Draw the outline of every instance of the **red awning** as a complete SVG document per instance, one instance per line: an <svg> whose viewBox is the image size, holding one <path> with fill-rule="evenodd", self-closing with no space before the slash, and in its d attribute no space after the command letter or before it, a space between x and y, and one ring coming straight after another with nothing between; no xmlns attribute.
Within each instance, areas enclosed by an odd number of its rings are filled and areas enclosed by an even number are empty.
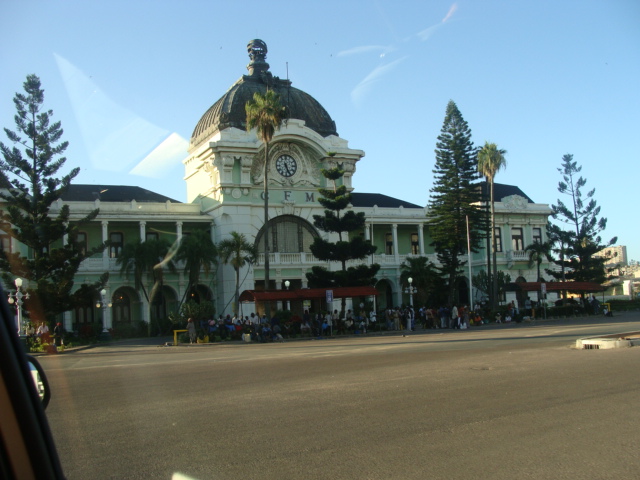
<svg viewBox="0 0 640 480"><path fill-rule="evenodd" d="M597 283L591 282L575 282L572 281L568 282L543 282L546 286L546 292L557 291L582 292L595 292L604 291L605 287ZM536 292L541 290L541 282L516 282L509 285L509 290L518 290Z"/></svg>
<svg viewBox="0 0 640 480"><path fill-rule="evenodd" d="M325 299L327 290L333 291L333 298L347 298L376 295L379 293L375 287L366 286L360 287L345 287L325 288L307 289L285 290L275 290L265 291L245 290L240 296L239 300L243 302L268 301L282 301L320 299Z"/></svg>

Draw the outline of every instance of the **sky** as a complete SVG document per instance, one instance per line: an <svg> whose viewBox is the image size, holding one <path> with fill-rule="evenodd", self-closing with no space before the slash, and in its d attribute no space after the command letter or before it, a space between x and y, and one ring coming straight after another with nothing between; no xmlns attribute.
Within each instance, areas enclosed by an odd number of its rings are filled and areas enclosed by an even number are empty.
<svg viewBox="0 0 640 480"><path fill-rule="evenodd" d="M443 124L447 103L453 99L468 124L476 147L490 140L506 151L507 167L496 175L496 182L519 186L536 203L552 204L568 198L557 192L562 156L572 154L587 182L584 193L595 187L595 198L608 222L603 241L618 236L618 245L626 245L629 259L640 260L640 229L634 208L640 173L638 141L640 126L640 3L636 0L510 0L407 1L403 0L243 1L70 1L0 0L0 126L15 130L13 98L29 74L39 75L45 92L45 105L62 124L67 147L65 172L77 166L82 170L73 183L136 185L186 202L183 161L189 139L199 119L247 69L246 44L256 37L266 42L271 72L318 99L335 121L339 135L365 154L352 180L356 192L378 192L420 205L428 205L436 143ZM2 131L0 141L10 143Z"/></svg>

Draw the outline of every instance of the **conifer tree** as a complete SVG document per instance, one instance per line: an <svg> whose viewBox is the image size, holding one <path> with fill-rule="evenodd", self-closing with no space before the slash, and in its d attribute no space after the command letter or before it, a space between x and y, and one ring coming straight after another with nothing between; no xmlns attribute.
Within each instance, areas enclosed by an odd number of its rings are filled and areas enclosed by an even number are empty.
<svg viewBox="0 0 640 480"><path fill-rule="evenodd" d="M606 278L605 262L608 261L603 257L596 257L595 254L617 242L617 236L604 243L600 234L606 229L607 219L603 217L599 217L601 209L594 198L595 188L591 190L583 197L582 189L586 184L586 180L582 176L578 176L582 169L573 159L573 155L565 154L562 160L562 167L557 169L564 179L558 183L558 191L569 197L571 203L567 205L558 198L557 205L552 205L553 217L566 225L566 229L556 228L549 229L556 234L551 238L557 242L566 242L567 246L563 252L564 258L554 262L560 266L566 280L603 283ZM547 271L556 278L560 278L561 273Z"/></svg>
<svg viewBox="0 0 640 480"><path fill-rule="evenodd" d="M436 146L436 161L434 169L434 185L431 189L429 202L430 230L436 252L441 265L440 270L447 282L449 303L454 303L456 282L466 261L459 258L467 253L467 216L469 220L471 250L475 252L487 229L487 215L481 205L483 198L481 190L473 182L478 180L477 152L471 139L471 131L454 102L450 101L447 106L445 119Z"/></svg>
<svg viewBox="0 0 640 480"><path fill-rule="evenodd" d="M363 264L347 267L348 262L354 260L362 260L376 252L376 247L360 235L365 225L365 217L363 212L355 212L351 210L345 212L352 199L345 185L337 185L338 180L344 175L344 170L338 167L330 169L323 169L321 174L329 181L333 182L333 189L323 187L318 190L321 196L318 200L325 209L324 215L314 215L314 225L319 229L325 232L338 234L338 242L330 242L319 237L315 238L310 248L314 256L320 260L340 262L341 269L333 272L324 267L315 266L307 276L310 288L322 288L356 286L372 286L380 266L376 264L369 265ZM342 308L344 311L344 298Z"/></svg>
<svg viewBox="0 0 640 480"><path fill-rule="evenodd" d="M63 166L67 158L62 156L68 145L67 141L61 141L63 130L60 122L52 123L53 111L44 109L44 91L37 75L28 75L23 85L25 93L16 93L14 100L16 108L15 122L16 130L3 129L13 146L0 142L0 183L7 189L0 192L0 198L5 204L1 206L0 217L4 232L28 249L11 253L0 250L0 268L4 282L9 285L16 275L27 280L30 298L25 305L32 319L38 321L53 320L55 316L71 308L72 299L71 292L77 270L84 259L103 250L105 245L86 250L76 241L79 226L94 219L98 213L96 209L83 218L70 222L70 211L68 205L52 208L68 188L72 180L79 172L79 167L59 178L54 177Z"/></svg>

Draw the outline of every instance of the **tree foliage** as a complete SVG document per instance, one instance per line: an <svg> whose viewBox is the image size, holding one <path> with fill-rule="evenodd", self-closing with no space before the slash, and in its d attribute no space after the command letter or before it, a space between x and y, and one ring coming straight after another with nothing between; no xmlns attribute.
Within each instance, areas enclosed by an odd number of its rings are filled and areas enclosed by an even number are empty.
<svg viewBox="0 0 640 480"><path fill-rule="evenodd" d="M436 161L434 169L434 185L430 191L429 208L431 234L436 252L441 265L441 271L446 279L448 288L448 302L453 303L456 281L466 261L459 258L467 253L467 216L469 220L471 247L472 251L476 251L488 228L486 216L481 206L482 193L473 182L478 179L476 150L471 139L471 131L454 102L450 101L447 106L446 115L436 147Z"/></svg>
<svg viewBox="0 0 640 480"><path fill-rule="evenodd" d="M172 272L176 271L173 260L177 247L177 243L172 244L165 239L159 238L125 244L115 263L120 266L120 274L124 276L132 275L135 289L143 292L150 314L152 310L151 306L154 300L158 295L162 295L162 288L165 268ZM148 333L151 334L151 318L148 327ZM160 319L156 319L160 330Z"/></svg>
<svg viewBox="0 0 640 480"><path fill-rule="evenodd" d="M560 266L566 280L583 281L601 283L606 279L605 265L606 259L602 257L596 257L595 254L617 242L617 236L603 243L601 233L606 229L607 219L600 216L600 209L594 197L595 193L595 188L584 194L583 190L587 182L585 178L579 175L582 169L573 159L573 155L565 154L562 160L562 167L557 169L563 178L558 185L558 191L569 198L567 205L560 199L552 206L553 218L564 224L566 228L550 229L555 233L552 238L556 244L566 242L566 249L563 249L564 259L554 261ZM553 272L554 278L560 278L561 273Z"/></svg>
<svg viewBox="0 0 640 480"><path fill-rule="evenodd" d="M493 279L489 293L492 309L498 304L497 299L498 295L497 260L497 255L495 243L495 236L493 233L495 229L495 211L494 188L494 180L496 175L499 170L506 167L506 161L505 156L507 152L503 149L499 149L495 143L485 142L485 144L479 151L477 156L478 166L478 171L488 180L490 191L490 228L486 229L488 238L487 245L490 245L490 249L487 253L488 255L492 254L492 261L488 262L493 264L491 271Z"/></svg>
<svg viewBox="0 0 640 480"><path fill-rule="evenodd" d="M369 241L363 239L359 233L365 228L365 217L363 212L344 211L351 201L351 196L345 185L337 185L337 181L344 175L344 170L338 167L322 170L323 176L329 181L333 182L333 188L319 188L320 196L319 201L325 208L324 215L314 215L314 225L319 229L328 233L334 233L338 235L338 242L331 242L319 237L315 238L310 248L312 252L319 260L340 262L341 269L337 271L332 271L324 267L315 266L307 276L310 288L361 286L373 285L375 278L380 266L376 264L368 265L363 263L356 266L347 266L348 262L354 260L363 260L376 251L376 247Z"/></svg>
<svg viewBox="0 0 640 480"><path fill-rule="evenodd" d="M175 257L176 261L184 263L183 271L187 275L188 281L188 285L185 291L185 295L199 284L201 271L204 271L205 275L209 275L212 269L217 265L218 259L218 251L216 246L212 240L210 232L202 229L196 229L189 235L183 237Z"/></svg>
<svg viewBox="0 0 640 480"><path fill-rule="evenodd" d="M474 287L488 297L491 287L492 278L488 275L485 270L481 270L478 274L473 276L472 282ZM499 298L506 291L506 287L511 283L511 276L507 273L503 271L497 271L497 294Z"/></svg>
<svg viewBox="0 0 640 480"><path fill-rule="evenodd" d="M240 269L247 265L251 265L255 263L258 255L257 249L255 245L247 240L244 234L232 231L231 237L222 241L218 245L218 249L222 262L226 264L230 264L233 268L235 272L235 309L234 313L238 314L240 279L239 277Z"/></svg>
<svg viewBox="0 0 640 480"><path fill-rule="evenodd" d="M258 136L264 144L264 224L266 229L264 237L264 244L265 260L264 264L265 280L265 290L269 289L270 279L269 250L269 239L268 206L269 199L268 192L268 171L269 145L276 131L286 117L286 108L282 106L279 95L274 90L267 90L265 94L258 92L254 93L253 101L249 101L245 106L246 116L246 127L248 132L256 127ZM270 317L270 303L266 301L266 314Z"/></svg>
<svg viewBox="0 0 640 480"><path fill-rule="evenodd" d="M30 297L25 306L35 321L50 320L73 307L74 298L71 294L76 272L84 259L103 250L105 244L87 250L77 242L79 227L97 217L98 209L94 210L84 217L70 222L70 210L68 205L53 205L67 190L80 169L75 167L68 174L55 177L67 161L63 155L68 145L67 141L62 141L63 130L60 122L53 122L53 111L44 109L44 91L37 75L28 75L23 85L24 93L15 93L14 104L16 108L15 131L5 128L4 132L12 145L0 144L0 184L8 190L0 193L0 197L5 203L0 212L3 231L28 249L28 254L24 255L20 252L7 253L0 249L0 268L4 282L11 285L14 275L27 279Z"/></svg>
<svg viewBox="0 0 640 480"><path fill-rule="evenodd" d="M537 269L537 273L536 282L542 282L543 280L541 274L541 264L546 260L552 260L552 248L551 243L547 241L548 242L535 242L529 245L525 249L526 254L527 252L529 263L529 269L536 265Z"/></svg>
<svg viewBox="0 0 640 480"><path fill-rule="evenodd" d="M400 266L401 273L400 280L402 284L408 285L408 278L412 278L412 285L416 290L414 297L416 305L421 305L434 306L446 301L446 293L442 286L442 280L439 272L436 266L426 257L421 256L407 257Z"/></svg>

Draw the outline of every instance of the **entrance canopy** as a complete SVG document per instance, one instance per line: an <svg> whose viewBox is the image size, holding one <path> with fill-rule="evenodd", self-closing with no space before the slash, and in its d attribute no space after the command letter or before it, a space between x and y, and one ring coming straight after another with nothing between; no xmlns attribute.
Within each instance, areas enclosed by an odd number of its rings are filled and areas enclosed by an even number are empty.
<svg viewBox="0 0 640 480"><path fill-rule="evenodd" d="M363 286L359 287L344 287L326 288L304 289L278 290L260 291L250 290L246 290L241 294L239 299L241 302L272 301L285 301L302 300L325 299L327 291L333 291L333 298L348 298L365 296L378 295L379 293L375 287L369 286Z"/></svg>
<svg viewBox="0 0 640 480"><path fill-rule="evenodd" d="M541 291L541 284L545 283L547 292L555 291L584 292L597 292L604 291L605 287L597 283L591 282L575 282L571 281L569 282L517 282L509 284L506 289L508 291L516 291L537 292Z"/></svg>

